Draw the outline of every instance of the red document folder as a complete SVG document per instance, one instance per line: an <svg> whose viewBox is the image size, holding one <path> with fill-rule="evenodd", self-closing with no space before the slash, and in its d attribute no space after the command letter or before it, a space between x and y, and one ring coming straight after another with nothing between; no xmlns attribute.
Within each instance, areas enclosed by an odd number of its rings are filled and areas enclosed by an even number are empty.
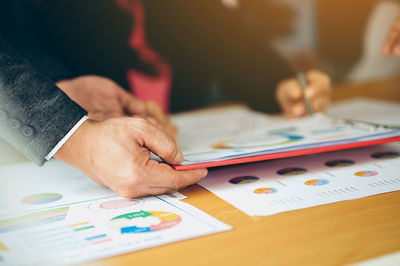
<svg viewBox="0 0 400 266"><path fill-rule="evenodd" d="M400 141L400 135L399 136L381 139L343 144L321 147L282 152L278 153L269 154L252 156L232 159L217 161L207 162L195 164L181 165L177 165L171 166L177 170L187 170L205 168L238 164L268 160L284 158L292 157L311 154L333 151L349 149L355 148L375 145L392 142Z"/></svg>

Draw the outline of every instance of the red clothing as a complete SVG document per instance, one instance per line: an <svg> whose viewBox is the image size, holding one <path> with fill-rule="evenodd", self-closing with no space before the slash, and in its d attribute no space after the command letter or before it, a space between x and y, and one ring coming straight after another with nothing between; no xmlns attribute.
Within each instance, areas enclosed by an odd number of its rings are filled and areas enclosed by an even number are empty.
<svg viewBox="0 0 400 266"><path fill-rule="evenodd" d="M157 75L151 76L132 69L127 70L127 79L132 92L134 94L140 99L144 101L153 101L160 105L165 112L168 112L170 99L170 90L172 81L171 68L162 58L162 57L149 47L146 40L145 27L144 23L145 17L143 6L141 0L116 0L121 7L131 12L134 22L134 26L130 38L129 43L132 48L137 51L139 56L143 61L153 65L157 72Z"/></svg>

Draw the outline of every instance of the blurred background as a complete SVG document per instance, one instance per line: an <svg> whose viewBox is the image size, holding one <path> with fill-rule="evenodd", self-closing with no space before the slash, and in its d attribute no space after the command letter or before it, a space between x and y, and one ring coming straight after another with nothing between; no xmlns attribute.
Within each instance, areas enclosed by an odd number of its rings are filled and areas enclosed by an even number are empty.
<svg viewBox="0 0 400 266"><path fill-rule="evenodd" d="M56 41L46 48L75 75L90 74L102 75L111 78L127 89L145 98L153 97L136 89L138 73L154 78L154 88L169 86L170 110L176 112L227 101L237 101L248 102L254 109L270 112L277 112L278 108L274 98L274 92L278 82L294 75L297 71L317 68L329 74L334 84L346 82L359 82L393 76L400 74L400 59L381 55L381 46L390 27L400 10L400 1L390 0L200 0L193 1L181 0L91 0L47 1L43 0L39 12L43 26L42 34L51 35ZM162 75L171 77L160 81L155 78Z"/></svg>

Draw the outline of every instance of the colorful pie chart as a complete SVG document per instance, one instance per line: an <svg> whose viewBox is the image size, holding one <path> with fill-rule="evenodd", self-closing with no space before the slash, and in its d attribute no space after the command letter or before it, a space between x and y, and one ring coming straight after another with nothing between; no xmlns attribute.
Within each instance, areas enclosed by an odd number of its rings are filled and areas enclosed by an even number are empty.
<svg viewBox="0 0 400 266"><path fill-rule="evenodd" d="M153 232L168 229L173 227L180 223L183 219L179 215L171 212L157 211L147 211L141 210L143 211L128 213L114 217L109 222L109 227L115 230L119 230L121 234L129 234L140 233Z"/></svg>
<svg viewBox="0 0 400 266"><path fill-rule="evenodd" d="M381 152L376 152L372 154L371 153L371 157L375 158L376 159L390 159L395 158L400 156L400 153L391 151L385 151Z"/></svg>
<svg viewBox="0 0 400 266"><path fill-rule="evenodd" d="M22 202L26 204L33 205L37 205L51 203L60 200L63 196L63 195L56 193L41 193L39 194L34 194L26 197L22 199Z"/></svg>
<svg viewBox="0 0 400 266"><path fill-rule="evenodd" d="M239 176L241 177L236 177L229 180L229 183L234 184L247 184L255 182L259 180L259 178L254 176Z"/></svg>
<svg viewBox="0 0 400 266"><path fill-rule="evenodd" d="M346 159L338 159L336 160L332 160L325 162L325 165L329 167L344 167L354 165L355 163L354 161Z"/></svg>
<svg viewBox="0 0 400 266"><path fill-rule="evenodd" d="M310 186L320 186L329 184L329 181L325 179L312 179L307 181L303 184Z"/></svg>
<svg viewBox="0 0 400 266"><path fill-rule="evenodd" d="M281 169L277 171L277 174L282 175L300 175L308 172L307 171L307 170L303 168L297 167L290 167L292 168L287 168Z"/></svg>
<svg viewBox="0 0 400 266"><path fill-rule="evenodd" d="M253 191L256 194L272 194L277 192L279 191L275 188L259 188Z"/></svg>
<svg viewBox="0 0 400 266"><path fill-rule="evenodd" d="M353 174L356 176L361 177L369 177L373 176L378 175L378 172L374 171L366 170L368 171L359 171Z"/></svg>

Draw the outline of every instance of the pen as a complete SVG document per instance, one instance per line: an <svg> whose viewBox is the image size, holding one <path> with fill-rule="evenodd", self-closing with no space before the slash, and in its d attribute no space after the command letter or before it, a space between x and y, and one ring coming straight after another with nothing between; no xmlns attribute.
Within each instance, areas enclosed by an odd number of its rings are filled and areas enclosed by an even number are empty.
<svg viewBox="0 0 400 266"><path fill-rule="evenodd" d="M313 113L313 108L311 103L309 99L305 98L304 93L307 86L307 80L305 75L304 72L298 72L297 77L298 80L300 84L300 86L302 90L304 103L306 108L307 115L312 115Z"/></svg>

